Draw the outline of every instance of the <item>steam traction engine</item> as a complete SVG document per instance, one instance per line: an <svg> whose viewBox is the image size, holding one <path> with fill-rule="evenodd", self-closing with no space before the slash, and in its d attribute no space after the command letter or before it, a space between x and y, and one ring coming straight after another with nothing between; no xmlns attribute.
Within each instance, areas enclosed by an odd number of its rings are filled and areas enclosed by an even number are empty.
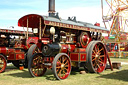
<svg viewBox="0 0 128 85"><path fill-rule="evenodd" d="M102 33L106 33L110 32L106 29L101 27L100 28L98 23L94 25L93 25L89 23L77 21L75 17L73 19L69 18L67 19L69 20L64 20L59 18L58 14L55 14L54 5L54 0L50 0L49 3L49 16L43 16L35 14L31 14L21 17L18 22L18 26L23 27L28 27L33 29L34 34L39 36L39 38L36 49L38 49L34 55L31 54L33 53L35 44L31 46L28 51L29 56L31 56L29 60L28 67L30 73L33 77L42 76L43 76L47 69L48 68L52 68L55 77L60 80L65 79L69 76L71 71L71 67L83 67L87 70L92 73L99 73L103 71L105 69L107 60L107 53L104 44L101 42L102 38Z"/></svg>
<svg viewBox="0 0 128 85"><path fill-rule="evenodd" d="M39 49L36 49L36 45L34 45L32 44L35 44L37 43L39 38L35 35L32 34L34 33L27 31L29 30L25 31L12 30L4 29L0 29L0 73L4 72L6 67L7 63L10 63L11 62L15 67L20 68L18 67L23 67L23 65L26 69L28 66L28 64L29 56L27 56L28 50L30 47L32 45L33 45L33 51L34 49L34 51L30 53L29 51L29 55L35 54L34 53Z"/></svg>
<svg viewBox="0 0 128 85"><path fill-rule="evenodd" d="M18 67L19 69L20 64L25 65L25 54L28 48L29 43L26 45L22 43L25 43L25 41L20 38L23 37L24 37L26 32L24 31L12 30L4 29L0 29L0 73L4 71L5 71L6 66L8 62L12 62L14 66ZM30 35L33 33L29 32L28 35Z"/></svg>

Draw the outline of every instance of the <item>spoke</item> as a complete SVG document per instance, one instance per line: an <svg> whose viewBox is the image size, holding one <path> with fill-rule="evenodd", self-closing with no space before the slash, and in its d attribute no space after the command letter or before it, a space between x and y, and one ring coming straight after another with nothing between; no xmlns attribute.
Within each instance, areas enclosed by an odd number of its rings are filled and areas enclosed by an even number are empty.
<svg viewBox="0 0 128 85"><path fill-rule="evenodd" d="M98 60L101 64L105 64L99 60Z"/></svg>
<svg viewBox="0 0 128 85"><path fill-rule="evenodd" d="M93 68L96 64L95 62L93 65Z"/></svg>
<svg viewBox="0 0 128 85"><path fill-rule="evenodd" d="M40 52L39 48L37 48L37 51Z"/></svg>
<svg viewBox="0 0 128 85"><path fill-rule="evenodd" d="M64 57L63 63L67 60L67 59L68 58Z"/></svg>
<svg viewBox="0 0 128 85"><path fill-rule="evenodd" d="M61 60L63 59L60 58L58 59L60 63L62 63Z"/></svg>
<svg viewBox="0 0 128 85"><path fill-rule="evenodd" d="M100 57L105 57L105 55L100 55Z"/></svg>
<svg viewBox="0 0 128 85"><path fill-rule="evenodd" d="M68 64L68 59L65 64L65 65Z"/></svg>
<svg viewBox="0 0 128 85"><path fill-rule="evenodd" d="M63 73L66 74L66 73L63 69Z"/></svg>
<svg viewBox="0 0 128 85"><path fill-rule="evenodd" d="M58 76L61 76L61 71L63 70L60 70L58 74Z"/></svg>
<svg viewBox="0 0 128 85"><path fill-rule="evenodd" d="M104 49L102 46L102 49L99 50L98 53Z"/></svg>
<svg viewBox="0 0 128 85"><path fill-rule="evenodd" d="M98 67L101 71L101 69L98 63L97 65Z"/></svg>
<svg viewBox="0 0 128 85"><path fill-rule="evenodd" d="M94 49L95 47L95 52L99 52L96 50L98 49L96 44L95 46Z"/></svg>
<svg viewBox="0 0 128 85"><path fill-rule="evenodd" d="M57 62L60 62L58 63L62 64L60 60L57 60Z"/></svg>
<svg viewBox="0 0 128 85"><path fill-rule="evenodd" d="M62 69L68 71L68 69L66 68Z"/></svg>
<svg viewBox="0 0 128 85"><path fill-rule="evenodd" d="M58 74L59 69L56 69L56 70Z"/></svg>
<svg viewBox="0 0 128 85"><path fill-rule="evenodd" d="M38 53L36 50L34 53Z"/></svg>
<svg viewBox="0 0 128 85"><path fill-rule="evenodd" d="M95 55L91 55L94 57L95 57Z"/></svg>
<svg viewBox="0 0 128 85"><path fill-rule="evenodd" d="M95 58L91 61L93 61L97 58Z"/></svg>
<svg viewBox="0 0 128 85"><path fill-rule="evenodd" d="M98 60L103 61L101 58Z"/></svg>
<svg viewBox="0 0 128 85"><path fill-rule="evenodd" d="M96 54L96 53L93 49L93 53Z"/></svg>
<svg viewBox="0 0 128 85"><path fill-rule="evenodd" d="M57 66L56 68L61 68L61 66Z"/></svg>
<svg viewBox="0 0 128 85"><path fill-rule="evenodd" d="M64 67L69 67L69 65L65 65Z"/></svg>

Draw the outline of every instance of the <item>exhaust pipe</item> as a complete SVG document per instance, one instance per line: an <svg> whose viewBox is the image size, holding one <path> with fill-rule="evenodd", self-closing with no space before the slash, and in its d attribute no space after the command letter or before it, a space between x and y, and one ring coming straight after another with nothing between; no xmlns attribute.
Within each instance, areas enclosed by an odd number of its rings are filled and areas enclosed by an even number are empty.
<svg viewBox="0 0 128 85"><path fill-rule="evenodd" d="M49 0L49 10L48 13L49 11L49 16L55 16L55 0Z"/></svg>

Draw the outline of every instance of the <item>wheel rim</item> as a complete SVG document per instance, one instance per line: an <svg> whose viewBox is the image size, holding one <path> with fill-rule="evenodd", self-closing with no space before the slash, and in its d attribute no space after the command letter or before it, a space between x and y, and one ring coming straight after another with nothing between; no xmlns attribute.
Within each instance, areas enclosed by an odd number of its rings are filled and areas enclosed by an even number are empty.
<svg viewBox="0 0 128 85"><path fill-rule="evenodd" d="M36 46L33 50L32 54L39 53L40 51L40 49Z"/></svg>
<svg viewBox="0 0 128 85"><path fill-rule="evenodd" d="M39 77L37 76L43 76L46 71L47 68L45 68L44 63L44 58L40 55L35 55L32 60L31 67L31 69L30 69L32 73L32 75Z"/></svg>
<svg viewBox="0 0 128 85"><path fill-rule="evenodd" d="M6 59L4 57L0 55L0 73L4 71L6 67Z"/></svg>
<svg viewBox="0 0 128 85"><path fill-rule="evenodd" d="M62 55L62 57L61 55L57 61L56 66L56 70L57 76L61 79L65 79L69 76L71 69L71 63L69 59L66 55Z"/></svg>
<svg viewBox="0 0 128 85"><path fill-rule="evenodd" d="M105 68L106 64L107 61L106 50L103 44L102 43L99 43L95 44L95 45L92 51L92 63L94 70L98 73L102 72Z"/></svg>

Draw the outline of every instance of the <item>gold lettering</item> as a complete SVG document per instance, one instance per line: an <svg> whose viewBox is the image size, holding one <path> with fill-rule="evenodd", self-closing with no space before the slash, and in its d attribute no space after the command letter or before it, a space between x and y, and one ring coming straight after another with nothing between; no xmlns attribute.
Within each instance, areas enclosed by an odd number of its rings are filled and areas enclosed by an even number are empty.
<svg viewBox="0 0 128 85"><path fill-rule="evenodd" d="M69 25L67 23L66 27L69 28Z"/></svg>
<svg viewBox="0 0 128 85"><path fill-rule="evenodd" d="M49 22L49 25L51 25L51 22Z"/></svg>
<svg viewBox="0 0 128 85"><path fill-rule="evenodd" d="M55 21L54 26L56 26L56 22Z"/></svg>
<svg viewBox="0 0 128 85"><path fill-rule="evenodd" d="M59 23L57 23L57 26L59 26Z"/></svg>
<svg viewBox="0 0 128 85"><path fill-rule="evenodd" d="M60 27L62 27L62 23L60 23Z"/></svg>

